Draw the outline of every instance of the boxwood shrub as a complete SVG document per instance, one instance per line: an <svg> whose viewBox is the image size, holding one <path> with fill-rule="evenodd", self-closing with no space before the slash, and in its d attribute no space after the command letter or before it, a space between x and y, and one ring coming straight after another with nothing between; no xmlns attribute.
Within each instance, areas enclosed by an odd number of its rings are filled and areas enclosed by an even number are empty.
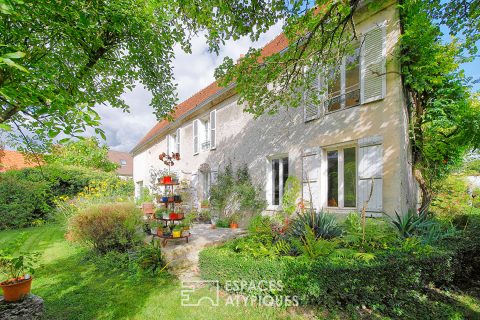
<svg viewBox="0 0 480 320"><path fill-rule="evenodd" d="M448 283L452 281L454 273L453 253L449 251L432 253L427 256L415 256L399 253L392 253L377 257L373 262L367 263L351 260L334 261L326 259L313 260L302 258L280 256L275 258L263 258L240 255L225 248L209 248L200 252L200 268L202 278L206 280L218 280L221 285L233 280L238 281L281 280L285 288L279 295L297 296L301 304L315 304L327 306L363 305L372 306L385 306L390 307L408 302L415 292L432 282L439 283Z"/></svg>

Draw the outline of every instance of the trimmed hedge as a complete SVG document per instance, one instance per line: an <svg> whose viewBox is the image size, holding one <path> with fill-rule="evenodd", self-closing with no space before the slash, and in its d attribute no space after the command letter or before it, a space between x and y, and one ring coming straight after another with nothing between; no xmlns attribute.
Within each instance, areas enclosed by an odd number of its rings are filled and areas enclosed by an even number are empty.
<svg viewBox="0 0 480 320"><path fill-rule="evenodd" d="M349 260L335 262L325 259L312 260L290 257L262 258L239 255L225 248L209 248L200 252L200 267L202 278L206 280L218 280L221 285L225 285L226 281L239 280L253 281L266 280L279 280L283 281L284 289L279 295L298 296L300 303L305 304L316 304L328 306L364 305L373 306L381 305L390 307L410 301L416 290L423 288L431 282L440 283L448 283L452 281L454 276L454 254L450 252L437 252L427 256L410 256L405 254L393 253L387 256L379 256L370 264Z"/></svg>

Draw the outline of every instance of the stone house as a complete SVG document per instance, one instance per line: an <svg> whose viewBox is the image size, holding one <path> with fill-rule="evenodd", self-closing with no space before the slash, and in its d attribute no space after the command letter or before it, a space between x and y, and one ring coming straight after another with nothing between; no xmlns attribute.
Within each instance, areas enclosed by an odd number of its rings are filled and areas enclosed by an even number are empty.
<svg viewBox="0 0 480 320"><path fill-rule="evenodd" d="M150 130L131 152L134 158L133 177L138 195L141 188L150 185L150 168L165 168L158 158L161 152L179 152L182 159L175 164L174 169L195 188L197 201L208 198L209 187L214 181L219 170L230 162L235 166L247 164L254 183L260 186L268 204L267 210L279 210L286 177L293 175L302 180L304 198L309 199L311 194L314 207L337 213L346 213L361 209L369 195L373 182L373 193L367 209L371 215L392 214L405 211L417 205L417 191L411 168L407 110L398 71L400 66L394 54L400 34L399 13L395 2L391 1L374 13L362 8L355 17L357 30L361 35L361 44L355 55L343 59L340 75L327 89L324 101L317 105L305 104L303 108L283 108L277 115L265 115L255 119L239 105L234 83L223 89L214 82L178 105L175 110L175 122L161 121ZM281 34L262 49L264 55L280 51L287 46L286 38ZM320 87L324 75L319 75L318 82Z"/></svg>

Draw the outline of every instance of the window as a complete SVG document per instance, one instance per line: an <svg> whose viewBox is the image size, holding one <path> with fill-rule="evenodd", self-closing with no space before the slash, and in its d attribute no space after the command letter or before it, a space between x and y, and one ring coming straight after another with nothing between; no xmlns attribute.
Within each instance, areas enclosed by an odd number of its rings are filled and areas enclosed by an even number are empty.
<svg viewBox="0 0 480 320"><path fill-rule="evenodd" d="M120 164L122 167L127 165L127 161L123 159L121 159L120 162Z"/></svg>
<svg viewBox="0 0 480 320"><path fill-rule="evenodd" d="M271 205L281 205L281 200L283 196L283 188L288 177L289 172L288 171L288 157L283 158L273 159L271 161L272 184Z"/></svg>
<svg viewBox="0 0 480 320"><path fill-rule="evenodd" d="M356 44L356 48L350 56L344 57L339 65L326 72L318 72L318 76L313 76L312 89L304 91L304 121L307 122L316 119L325 113L331 112L379 100L384 98L386 94L386 54L387 50L386 39L386 22L374 25L373 27L361 37L361 41ZM311 94L311 90L321 92L319 102L312 98L317 94Z"/></svg>
<svg viewBox="0 0 480 320"><path fill-rule="evenodd" d="M204 151L214 149L216 148L216 110L212 110L209 114L202 118L194 120L193 124L193 128L194 148L194 154L198 154L199 150Z"/></svg>
<svg viewBox="0 0 480 320"><path fill-rule="evenodd" d="M325 102L325 108L327 112L330 112L358 105L360 102L360 81L359 46L357 45L353 54L342 59L342 64L330 72L327 90L327 99Z"/></svg>
<svg viewBox="0 0 480 320"><path fill-rule="evenodd" d="M356 207L357 198L356 193L356 179L357 175L356 168L357 164L356 157L356 147L346 147L327 151L327 207L348 208L352 208Z"/></svg>

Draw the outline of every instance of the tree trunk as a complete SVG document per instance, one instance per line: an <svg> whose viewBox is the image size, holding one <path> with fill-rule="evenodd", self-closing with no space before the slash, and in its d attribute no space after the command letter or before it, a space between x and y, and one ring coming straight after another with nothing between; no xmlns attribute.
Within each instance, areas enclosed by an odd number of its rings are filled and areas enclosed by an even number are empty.
<svg viewBox="0 0 480 320"><path fill-rule="evenodd" d="M431 191L426 182L421 171L417 168L414 168L413 171L414 176L420 188L422 197L421 201L421 205L419 211L420 212L422 213L427 211L430 205L432 199L432 195Z"/></svg>

